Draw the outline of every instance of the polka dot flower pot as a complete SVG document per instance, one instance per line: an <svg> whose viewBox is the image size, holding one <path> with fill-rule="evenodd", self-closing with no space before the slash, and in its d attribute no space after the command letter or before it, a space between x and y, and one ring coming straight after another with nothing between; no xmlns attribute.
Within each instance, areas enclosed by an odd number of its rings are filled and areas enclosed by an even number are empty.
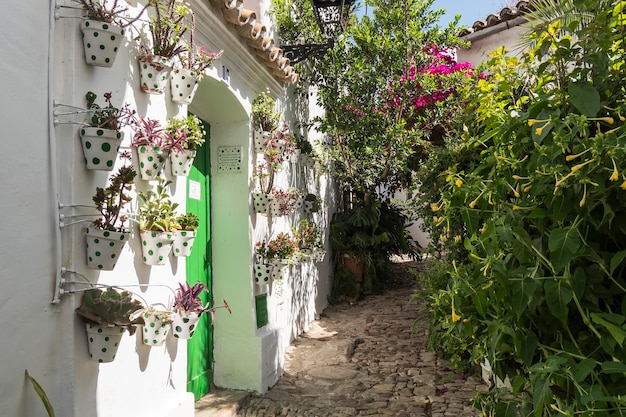
<svg viewBox="0 0 626 417"><path fill-rule="evenodd" d="M271 195L263 193L253 193L253 199L254 209L256 213L267 214L269 209L270 201L274 198Z"/></svg>
<svg viewBox="0 0 626 417"><path fill-rule="evenodd" d="M86 233L87 260L87 264L89 268L101 270L113 270L122 250L128 239L127 234L113 231L100 230L92 227L88 227Z"/></svg>
<svg viewBox="0 0 626 417"><path fill-rule="evenodd" d="M141 145L136 147L138 158L140 175L142 179L147 181L156 179L159 175L163 168L166 160L166 154L160 147L156 146Z"/></svg>
<svg viewBox="0 0 626 417"><path fill-rule="evenodd" d="M194 70L190 70L183 68L176 68L171 71L171 93L172 101L181 104L190 104L192 101L198 86L202 78L203 75Z"/></svg>
<svg viewBox="0 0 626 417"><path fill-rule="evenodd" d="M123 132L114 130L91 127L84 127L79 130L79 135L81 139L86 166L87 169L92 170L111 171L114 167L120 145L123 139Z"/></svg>
<svg viewBox="0 0 626 417"><path fill-rule="evenodd" d="M169 73L172 67L172 60L170 59L159 56L143 56L139 58L140 76L141 87L142 91L151 94L163 94L164 90L167 85L167 81L169 77Z"/></svg>
<svg viewBox="0 0 626 417"><path fill-rule="evenodd" d="M174 256L183 257L187 257L191 252L193 244L195 237L195 231L177 230L173 232L174 239L172 248Z"/></svg>
<svg viewBox="0 0 626 417"><path fill-rule="evenodd" d="M174 176L188 176L190 172L192 166L196 155L196 151L184 150L183 152L179 152L171 151L169 155L171 171Z"/></svg>
<svg viewBox="0 0 626 417"><path fill-rule="evenodd" d="M180 311L182 312L175 311L172 317L172 325L171 323L172 333L173 337L181 339L189 339L193 336L198 320L199 322L200 316L194 312L188 313L185 311Z"/></svg>
<svg viewBox="0 0 626 417"><path fill-rule="evenodd" d="M271 138L271 132L265 131L255 131L254 136L254 148L255 152L260 153L264 153Z"/></svg>
<svg viewBox="0 0 626 417"><path fill-rule="evenodd" d="M285 155L285 159L291 163L294 164L298 163L300 157L301 151L300 149L295 149L290 153Z"/></svg>
<svg viewBox="0 0 626 417"><path fill-rule="evenodd" d="M83 35L83 42L86 62L87 64L102 67L112 67L118 50L124 37L125 30L120 27L110 23L92 20L86 20L81 23L81 28Z"/></svg>
<svg viewBox="0 0 626 417"><path fill-rule="evenodd" d="M101 327L97 325L86 324L86 328L88 341L89 360L101 363L105 363L112 362L115 358L122 336L125 330L123 327Z"/></svg>
<svg viewBox="0 0 626 417"><path fill-rule="evenodd" d="M148 265L164 265L171 250L173 241L173 234L170 232L163 232L147 230L142 230L140 233L143 258L143 262Z"/></svg>
<svg viewBox="0 0 626 417"><path fill-rule="evenodd" d="M254 264L254 274L255 284L260 285L264 285L269 284L272 280L273 275L272 274L274 269L274 265L270 264Z"/></svg>
<svg viewBox="0 0 626 417"><path fill-rule="evenodd" d="M145 324L142 327L142 340L145 345L154 346L160 346L164 343L171 326L171 320L168 315L161 313L157 315L146 312L142 315Z"/></svg>

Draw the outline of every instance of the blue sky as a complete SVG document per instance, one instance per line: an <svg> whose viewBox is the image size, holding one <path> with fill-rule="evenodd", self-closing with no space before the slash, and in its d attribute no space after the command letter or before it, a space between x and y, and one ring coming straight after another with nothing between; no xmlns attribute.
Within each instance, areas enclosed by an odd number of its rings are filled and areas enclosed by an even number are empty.
<svg viewBox="0 0 626 417"><path fill-rule="evenodd" d="M461 18L460 25L471 26L475 21L485 19L489 14L499 12L507 1L504 0L434 0L433 9L446 9L446 13L442 18L440 22L442 26L445 25L454 18L455 14L461 14Z"/></svg>

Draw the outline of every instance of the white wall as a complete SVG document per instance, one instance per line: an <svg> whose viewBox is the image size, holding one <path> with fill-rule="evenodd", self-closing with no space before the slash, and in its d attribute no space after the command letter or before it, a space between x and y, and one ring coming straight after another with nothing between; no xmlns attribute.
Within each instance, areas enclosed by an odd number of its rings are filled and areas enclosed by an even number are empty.
<svg viewBox="0 0 626 417"><path fill-rule="evenodd" d="M142 115L162 120L186 113L186 107L173 104L166 96L147 95L138 89L138 69L132 44L132 34L128 34L112 68L98 68L85 65L79 23L80 10L44 8L33 0L14 3L0 19L2 35L2 116L5 142L15 141L19 146L6 148L10 155L0 167L4 181L0 182L3 241L0 245L0 269L4 287L0 294L0 326L3 336L0 346L0 416L45 417L42 405L22 375L26 368L45 388L59 416L104 417L117 416L186 417L193 416L193 396L186 392L186 342L170 340L163 347L145 347L136 336L124 335L115 362L101 365L88 360L84 324L73 311L80 302L80 293L63 295L52 305L57 278L123 286L143 297L148 303L169 302L176 283L185 279L185 261L171 257L166 265L149 267L142 263L137 228L113 272L88 270L85 260L84 222L59 228L57 203L62 203L66 224L91 217L71 217L92 211L68 205L90 205L96 186L105 186L109 173L85 170L77 123L85 120L84 114L55 115L61 123L54 125L52 113L69 110L52 103L85 108L84 94L91 89L103 105L103 93L111 91L116 106L128 101ZM328 265L294 267L282 282L286 289L282 296L270 294L270 325L257 330L253 296L264 289L255 288L252 279L252 244L270 228L266 219L256 219L250 205L252 159L249 116L251 99L269 87L273 95L283 102L282 87L270 74L263 62L254 56L233 29L224 24L220 11L202 2L194 6L202 20L198 28L198 41L212 50L225 49L225 55L205 79L190 109L211 124L213 257L214 300L227 299L234 314L218 314L215 329L215 383L219 386L264 391L282 374L284 348L323 310L330 287ZM247 161L242 172L228 175L215 171L218 146L242 146ZM181 212L185 211L185 180L167 176L176 182L169 188ZM272 224L272 230L289 230L295 218ZM146 190L154 185L136 178L137 190ZM128 149L131 133L127 128L122 148ZM321 194L330 195L320 179L316 184ZM60 4L76 6L71 0L60 0ZM49 18L48 12L60 14L60 19ZM87 287L78 283L65 289ZM327 217L319 217L322 223L327 225ZM69 271L61 275L61 266Z"/></svg>

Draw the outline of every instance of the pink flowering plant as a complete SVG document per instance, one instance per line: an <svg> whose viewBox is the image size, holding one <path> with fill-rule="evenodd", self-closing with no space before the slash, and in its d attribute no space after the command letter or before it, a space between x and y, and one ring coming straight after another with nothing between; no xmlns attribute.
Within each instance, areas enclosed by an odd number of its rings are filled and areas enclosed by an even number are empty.
<svg viewBox="0 0 626 417"><path fill-rule="evenodd" d="M291 188L284 192L282 189L274 187L271 191L271 194L273 197L274 202L278 202L280 209L280 215L288 215L294 212L296 206L297 200L300 195L299 189Z"/></svg>
<svg viewBox="0 0 626 417"><path fill-rule="evenodd" d="M281 260L287 260L291 259L298 249L298 244L294 237L289 234L290 233L280 232L275 238L271 239L266 243L265 240L259 241L255 244L255 253L258 260L264 263Z"/></svg>

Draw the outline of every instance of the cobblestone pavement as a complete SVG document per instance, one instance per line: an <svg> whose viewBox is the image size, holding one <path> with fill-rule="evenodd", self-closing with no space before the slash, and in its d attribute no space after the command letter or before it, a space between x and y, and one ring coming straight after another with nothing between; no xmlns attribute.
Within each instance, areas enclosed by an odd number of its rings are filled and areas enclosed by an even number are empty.
<svg viewBox="0 0 626 417"><path fill-rule="evenodd" d="M418 267L414 262L396 263L398 282L394 289L383 294L367 296L357 302L328 306L320 320L313 323L309 331L293 342L286 352L284 375L265 395L250 395L242 404L237 415L244 417L283 416L294 417L356 416L437 417L473 417L481 414L470 405L477 390L487 390L481 380L471 377L463 379L452 375L445 362L426 350L427 323L418 303L408 304L415 287L415 280L407 271L408 267Z"/></svg>

